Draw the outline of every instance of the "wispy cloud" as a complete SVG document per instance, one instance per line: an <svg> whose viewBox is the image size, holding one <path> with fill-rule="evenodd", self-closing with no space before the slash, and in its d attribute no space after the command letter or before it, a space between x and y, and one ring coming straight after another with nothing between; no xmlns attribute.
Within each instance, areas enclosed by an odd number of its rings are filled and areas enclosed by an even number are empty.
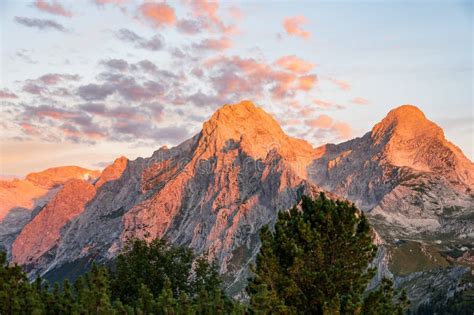
<svg viewBox="0 0 474 315"><path fill-rule="evenodd" d="M34 2L34 6L38 9L44 12L46 12L50 14L63 16L66 17L72 17L73 13L65 8L64 7L63 5L56 1L50 1L50 2L43 0L37 0Z"/></svg>
<svg viewBox="0 0 474 315"><path fill-rule="evenodd" d="M154 36L149 39L145 39L134 32L128 29L121 29L115 33L117 38L125 42L134 43L135 47L144 49L152 51L156 51L162 49L164 45L164 40L162 36L158 34Z"/></svg>
<svg viewBox="0 0 474 315"><path fill-rule="evenodd" d="M323 114L313 119L307 119L304 123L308 126L316 129L315 135L325 138L330 137L335 140L346 140L351 138L353 134L353 131L350 125L344 122L338 121L327 115Z"/></svg>
<svg viewBox="0 0 474 315"><path fill-rule="evenodd" d="M68 32L68 30L62 25L52 20L46 19L41 19L24 17L20 17L16 16L15 19L16 22L25 26L42 30L54 29L63 32Z"/></svg>
<svg viewBox="0 0 474 315"><path fill-rule="evenodd" d="M304 74L312 70L315 66L316 65L312 63L304 60L294 55L289 55L291 56L285 56L280 58L275 62L278 66L290 71L300 74Z"/></svg>
<svg viewBox="0 0 474 315"><path fill-rule="evenodd" d="M348 91L351 90L351 84L345 81L336 79L331 77L326 77L326 79L333 83L335 85L340 89L344 91Z"/></svg>
<svg viewBox="0 0 474 315"><path fill-rule="evenodd" d="M193 48L203 51L209 50L216 51L220 51L225 50L231 47L232 47L232 40L227 37L220 37L222 38L214 39L204 39L200 42L196 44L193 45Z"/></svg>
<svg viewBox="0 0 474 315"><path fill-rule="evenodd" d="M362 97L357 97L353 99L350 101L354 104L361 105L367 105L371 103L366 99Z"/></svg>

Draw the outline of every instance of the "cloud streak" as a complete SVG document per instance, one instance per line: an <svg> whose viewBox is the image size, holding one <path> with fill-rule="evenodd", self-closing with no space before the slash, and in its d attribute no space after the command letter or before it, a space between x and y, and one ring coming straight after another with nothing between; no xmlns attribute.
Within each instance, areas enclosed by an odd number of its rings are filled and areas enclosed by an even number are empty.
<svg viewBox="0 0 474 315"><path fill-rule="evenodd" d="M47 2L49 1L41 0L37 0L34 2L34 6L38 9L44 12L46 12L50 14L57 15L65 17L72 17L73 13L70 11L64 8L59 2L55 1Z"/></svg>
<svg viewBox="0 0 474 315"><path fill-rule="evenodd" d="M121 29L115 33L116 37L120 40L126 42L133 43L135 47L152 51L156 51L161 50L164 46L164 40L162 36L158 34L154 36L149 39L145 39L134 32L128 29Z"/></svg>
<svg viewBox="0 0 474 315"><path fill-rule="evenodd" d="M23 17L16 16L15 21L20 24L31 28L36 28L40 30L47 30L51 29L63 32L68 32L68 30L62 25L52 20Z"/></svg>

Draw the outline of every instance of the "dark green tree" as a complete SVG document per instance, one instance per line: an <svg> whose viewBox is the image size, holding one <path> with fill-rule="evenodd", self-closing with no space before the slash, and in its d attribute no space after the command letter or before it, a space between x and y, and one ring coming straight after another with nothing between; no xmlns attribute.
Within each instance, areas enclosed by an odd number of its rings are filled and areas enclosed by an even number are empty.
<svg viewBox="0 0 474 315"><path fill-rule="evenodd" d="M251 297L251 307L257 310L267 305L284 305L288 313L329 314L359 314L363 309L363 294L375 271L367 266L375 256L377 248L372 241L372 232L366 217L354 205L344 201L332 201L322 194L314 200L304 195L300 206L280 213L273 233L267 226L262 229L260 235L262 245L253 269L254 277L250 280L247 290Z"/></svg>

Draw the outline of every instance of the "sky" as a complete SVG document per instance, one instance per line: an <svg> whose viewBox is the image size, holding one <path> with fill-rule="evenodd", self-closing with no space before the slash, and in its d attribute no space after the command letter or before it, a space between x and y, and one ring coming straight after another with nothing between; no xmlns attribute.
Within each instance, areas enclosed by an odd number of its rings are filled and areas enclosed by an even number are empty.
<svg viewBox="0 0 474 315"><path fill-rule="evenodd" d="M149 156L160 147L177 145L200 131L203 122L222 105L246 99L253 101L275 117L289 135L305 139L315 146L327 143L337 143L365 134L392 109L403 104L414 104L444 129L447 138L461 148L472 161L474 154L473 49L473 1L195 1L191 0L163 1L101 0L59 1L44 0L14 1L0 1L0 101L1 109L0 132L0 175L21 177L31 172L61 165L77 165L95 169L103 167L122 155L132 159Z"/></svg>

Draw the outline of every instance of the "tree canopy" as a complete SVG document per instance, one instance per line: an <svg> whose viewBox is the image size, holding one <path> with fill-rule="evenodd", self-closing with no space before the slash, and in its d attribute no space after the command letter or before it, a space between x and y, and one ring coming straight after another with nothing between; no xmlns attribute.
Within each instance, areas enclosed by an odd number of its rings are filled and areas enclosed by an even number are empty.
<svg viewBox="0 0 474 315"><path fill-rule="evenodd" d="M364 292L376 269L367 267L375 256L377 249L372 240L372 231L365 215L353 205L345 201L332 201L322 194L314 200L304 195L301 205L280 213L273 231L268 226L262 229L260 235L262 245L253 270L254 276L249 282L247 290L251 298L251 306L263 313L349 314L371 313L376 305L381 314L401 313L405 304L401 303L391 303L394 296L390 281L386 280L381 288L364 299Z"/></svg>

